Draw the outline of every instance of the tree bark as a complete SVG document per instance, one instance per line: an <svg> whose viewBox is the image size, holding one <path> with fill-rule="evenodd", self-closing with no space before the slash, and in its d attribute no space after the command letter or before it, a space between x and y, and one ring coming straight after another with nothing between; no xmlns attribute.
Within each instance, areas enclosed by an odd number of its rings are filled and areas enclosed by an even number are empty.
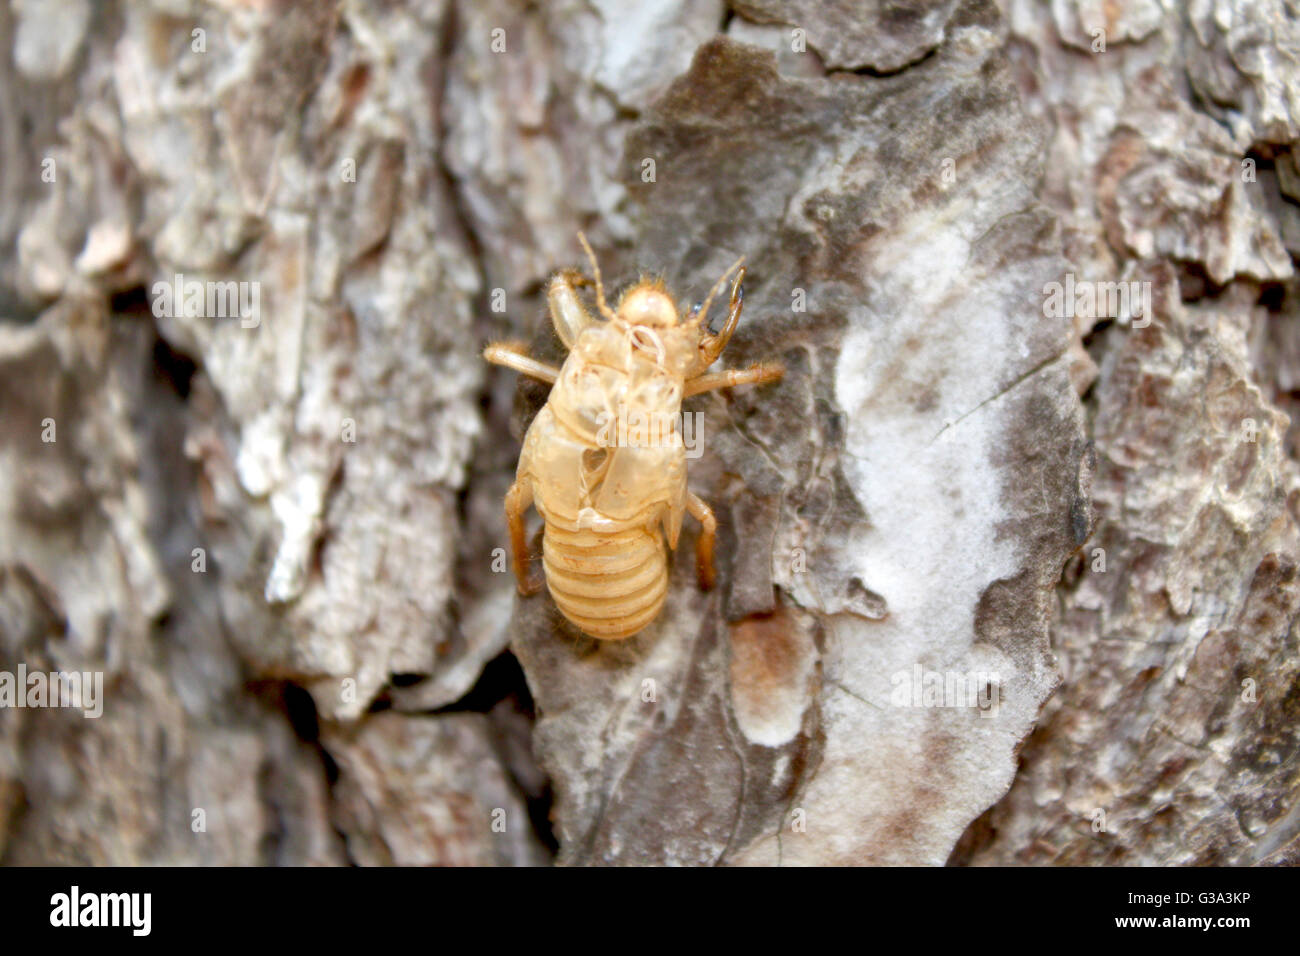
<svg viewBox="0 0 1300 956"><path fill-rule="evenodd" d="M1296 863L1298 531L1299 344L1293 256L1300 254L1300 76L1292 63L1300 32L1285 0L916 2L657 0L652 3L413 0L403 3L12 0L0 13L0 671L102 673L102 713L0 704L0 862L20 864L737 864ZM591 237L611 295L642 274L659 274L686 308L742 253L747 267L744 315L723 365L782 360L783 382L689 398L685 406L702 454L690 460L690 485L719 516L718 586L697 588L689 518L660 619L624 643L584 638L543 594L516 596L501 505L525 428L548 393L480 359L486 341L522 337L548 362L564 360L541 295L550 274L583 261L577 230Z"/></svg>

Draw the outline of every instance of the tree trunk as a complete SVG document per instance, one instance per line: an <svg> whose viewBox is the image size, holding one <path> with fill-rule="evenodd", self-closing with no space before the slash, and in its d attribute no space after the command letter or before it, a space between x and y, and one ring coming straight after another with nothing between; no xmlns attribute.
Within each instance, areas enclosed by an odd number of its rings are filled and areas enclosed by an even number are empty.
<svg viewBox="0 0 1300 956"><path fill-rule="evenodd" d="M901 9L883 0L657 0L653 3L414 0L405 3L10 0L0 21L0 861L22 864L1266 863L1300 862L1297 466L1300 342L1292 256L1300 254L1299 22L1286 1L923 0ZM718 513L718 586L696 586L691 518L676 552L664 613L634 639L601 643L565 622L547 593L517 597L502 506L524 431L548 391L481 360L486 341L524 338L549 363L564 360L542 294L555 269L584 265L576 231L589 235L611 295L642 274L661 274L686 309L744 254L745 310L723 366L781 360L784 381L688 398L690 485ZM42 708L18 674L84 673L99 703Z"/></svg>

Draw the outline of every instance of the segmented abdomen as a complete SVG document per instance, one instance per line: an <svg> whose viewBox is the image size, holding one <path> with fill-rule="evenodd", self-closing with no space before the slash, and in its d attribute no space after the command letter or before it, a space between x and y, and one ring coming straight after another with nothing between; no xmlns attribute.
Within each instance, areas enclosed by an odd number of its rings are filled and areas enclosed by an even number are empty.
<svg viewBox="0 0 1300 956"><path fill-rule="evenodd" d="M667 551L662 535L643 526L612 532L573 530L548 521L543 534L543 561L549 591L565 618L592 637L617 640L635 635L656 617L665 601L668 579Z"/></svg>

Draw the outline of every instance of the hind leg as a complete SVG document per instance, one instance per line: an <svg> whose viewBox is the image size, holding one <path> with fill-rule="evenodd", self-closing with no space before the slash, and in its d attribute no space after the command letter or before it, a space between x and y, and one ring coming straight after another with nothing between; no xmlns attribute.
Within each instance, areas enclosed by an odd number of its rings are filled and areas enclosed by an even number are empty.
<svg viewBox="0 0 1300 956"><path fill-rule="evenodd" d="M697 572L701 588L711 589L716 579L713 559L717 524L713 511L703 500L693 493L687 492L686 509L702 526L696 547Z"/></svg>
<svg viewBox="0 0 1300 956"><path fill-rule="evenodd" d="M513 568L519 592L526 597L540 590L541 582L530 576L528 568L528 550L525 531L524 514L533 501L531 484L525 480L516 480L511 486L505 497L505 512L511 540Z"/></svg>

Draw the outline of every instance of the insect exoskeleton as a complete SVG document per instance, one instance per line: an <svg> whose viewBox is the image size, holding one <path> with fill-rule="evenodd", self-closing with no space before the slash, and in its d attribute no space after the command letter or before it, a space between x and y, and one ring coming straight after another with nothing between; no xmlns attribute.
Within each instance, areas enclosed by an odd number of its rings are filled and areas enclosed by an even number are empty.
<svg viewBox="0 0 1300 956"><path fill-rule="evenodd" d="M661 281L643 278L624 292L614 310L607 306L598 265L584 236L578 237L593 267L591 282L575 270L561 270L549 283L547 297L552 323L570 355L559 370L530 357L521 342L489 344L484 357L553 385L548 400L527 430L514 481L504 501L519 592L530 595L541 586L529 574L524 514L531 503L543 520L543 569L551 595L565 618L591 637L616 640L636 635L657 617L665 601L668 584L668 550L676 548L685 512L702 524L695 554L701 586L712 587L716 521L710 506L687 489L686 453L678 423L683 398L712 389L777 381L784 372L779 363L764 363L742 370L708 372L732 336L742 311L744 270L740 259L719 278L702 305L683 315ZM714 297L734 271L729 310L721 331L711 334L706 317ZM577 289L594 284L599 320L581 302Z"/></svg>

